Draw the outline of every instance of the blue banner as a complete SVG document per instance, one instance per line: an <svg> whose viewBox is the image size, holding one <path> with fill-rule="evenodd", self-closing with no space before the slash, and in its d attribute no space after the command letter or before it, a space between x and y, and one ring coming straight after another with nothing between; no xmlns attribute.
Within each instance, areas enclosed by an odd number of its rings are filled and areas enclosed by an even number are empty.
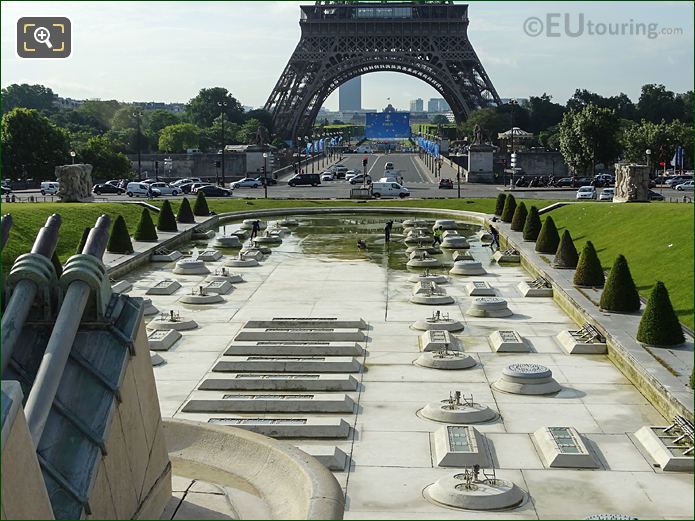
<svg viewBox="0 0 695 521"><path fill-rule="evenodd" d="M369 139L398 139L409 138L411 134L410 125L410 113L406 112L385 112L381 113L366 113L365 137Z"/></svg>

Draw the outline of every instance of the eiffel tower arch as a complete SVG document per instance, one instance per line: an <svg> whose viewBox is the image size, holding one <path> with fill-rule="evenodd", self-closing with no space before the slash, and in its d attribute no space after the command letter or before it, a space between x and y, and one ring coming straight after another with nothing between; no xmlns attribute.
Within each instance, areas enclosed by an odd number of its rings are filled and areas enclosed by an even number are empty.
<svg viewBox="0 0 695 521"><path fill-rule="evenodd" d="M292 140L310 134L320 108L331 93L342 84L355 77L372 72L398 72L419 78L437 90L450 106L457 121L464 120L474 109L500 104L500 99L468 38L468 6L451 2L319 2L301 7L301 38L264 108L272 114L276 133L282 138Z"/></svg>

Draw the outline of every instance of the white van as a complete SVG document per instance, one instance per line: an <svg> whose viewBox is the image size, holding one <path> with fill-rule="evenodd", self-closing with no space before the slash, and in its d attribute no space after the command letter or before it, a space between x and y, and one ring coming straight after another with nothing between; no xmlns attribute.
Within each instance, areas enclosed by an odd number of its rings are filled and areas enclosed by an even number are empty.
<svg viewBox="0 0 695 521"><path fill-rule="evenodd" d="M54 195L58 193L59 186L59 182L53 182L47 181L45 182L41 182L40 193L43 195Z"/></svg>
<svg viewBox="0 0 695 521"><path fill-rule="evenodd" d="M375 198L388 197L397 197L403 198L411 196L409 190L398 183L392 182L376 182L372 184L372 194Z"/></svg>
<svg viewBox="0 0 695 521"><path fill-rule="evenodd" d="M147 197L148 193L148 190L151 190L153 196L157 196L161 195L161 191L155 188L151 188L148 184L141 182L129 182L126 189L126 194L130 197L138 196L142 196Z"/></svg>

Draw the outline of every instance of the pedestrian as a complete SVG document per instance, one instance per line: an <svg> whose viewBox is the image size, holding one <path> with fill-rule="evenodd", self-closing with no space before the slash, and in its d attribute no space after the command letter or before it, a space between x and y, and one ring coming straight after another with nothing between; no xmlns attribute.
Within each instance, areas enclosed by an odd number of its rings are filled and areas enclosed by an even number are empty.
<svg viewBox="0 0 695 521"><path fill-rule="evenodd" d="M148 183L147 186L147 199L151 199L153 198L153 194L151 184Z"/></svg>
<svg viewBox="0 0 695 521"><path fill-rule="evenodd" d="M252 239L256 237L257 237L260 230L260 221L258 220L254 220L252 224L251 240Z"/></svg>
<svg viewBox="0 0 695 521"><path fill-rule="evenodd" d="M385 243L387 244L390 242L391 232L393 225L393 221L388 221L385 226L384 231Z"/></svg>
<svg viewBox="0 0 695 521"><path fill-rule="evenodd" d="M442 243L443 228L444 227L440 226L434 230L434 234L433 247L434 247L438 244Z"/></svg>
<svg viewBox="0 0 695 521"><path fill-rule="evenodd" d="M498 230L492 226L490 226L490 233L492 237L492 241L490 245L491 249L492 251L496 245L498 251L500 249L500 245L499 234Z"/></svg>
<svg viewBox="0 0 695 521"><path fill-rule="evenodd" d="M366 250L367 249L367 245L365 241L361 239L360 238L357 242L357 245L358 249L362 250Z"/></svg>

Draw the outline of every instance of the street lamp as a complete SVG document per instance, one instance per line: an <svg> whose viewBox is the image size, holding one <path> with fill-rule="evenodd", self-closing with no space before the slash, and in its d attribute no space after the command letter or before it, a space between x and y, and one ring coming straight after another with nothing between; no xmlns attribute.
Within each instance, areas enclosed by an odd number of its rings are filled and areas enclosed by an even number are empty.
<svg viewBox="0 0 695 521"><path fill-rule="evenodd" d="M456 155L457 155L457 196L460 200L461 196L461 163L460 165L461 159L461 153L459 150Z"/></svg>
<svg viewBox="0 0 695 521"><path fill-rule="evenodd" d="M515 158L514 137L514 107L518 105L517 99L511 99L509 102L510 107L511 129L511 154L510 158ZM513 189L514 187L514 176L516 165L516 161L510 161L511 169L511 179L510 188Z"/></svg>
<svg viewBox="0 0 695 521"><path fill-rule="evenodd" d="M75 164L76 151L70 151L71 160L72 164Z"/></svg>
<svg viewBox="0 0 695 521"><path fill-rule="evenodd" d="M221 183L224 188L225 184L225 150L226 146L225 141L225 129L224 125L225 119L225 109L228 105L228 101L223 101L216 103L221 110L220 119L221 117L221 145L222 143L221 152L222 150L221 159L221 175L222 181Z"/></svg>
<svg viewBox="0 0 695 521"><path fill-rule="evenodd" d="M139 109L132 114L136 119L137 125L137 147L138 169L138 180L142 180L141 155L141 118L143 114Z"/></svg>
<svg viewBox="0 0 695 521"><path fill-rule="evenodd" d="M268 196L268 192L267 185L268 187L267 176L267 160L269 156L270 155L266 152L263 153L264 163L263 171L264 185L264 196L267 200Z"/></svg>

